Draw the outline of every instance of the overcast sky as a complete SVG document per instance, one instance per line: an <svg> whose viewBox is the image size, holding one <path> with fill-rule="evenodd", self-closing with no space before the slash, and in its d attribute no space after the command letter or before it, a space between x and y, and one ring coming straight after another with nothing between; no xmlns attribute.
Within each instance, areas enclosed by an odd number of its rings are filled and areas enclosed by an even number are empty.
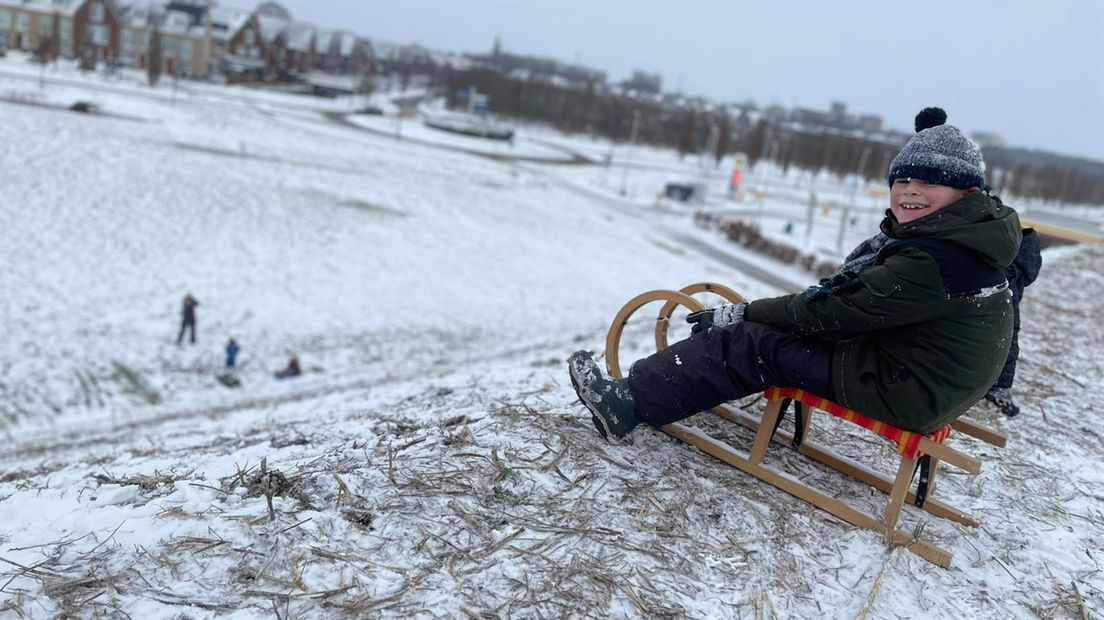
<svg viewBox="0 0 1104 620"><path fill-rule="evenodd" d="M968 131L996 131L1010 144L1080 155L1104 161L1104 0L1005 1L989 0L666 0L282 0L295 18L322 27L344 27L368 37L395 43L415 42L444 51L488 51L497 35L509 52L551 57L604 70L616 82L636 68L663 74L664 90L678 89L719 101L753 101L825 109L833 99L846 102L851 112L881 114L890 128L910 129L916 112L931 104L946 108L950 122Z"/></svg>

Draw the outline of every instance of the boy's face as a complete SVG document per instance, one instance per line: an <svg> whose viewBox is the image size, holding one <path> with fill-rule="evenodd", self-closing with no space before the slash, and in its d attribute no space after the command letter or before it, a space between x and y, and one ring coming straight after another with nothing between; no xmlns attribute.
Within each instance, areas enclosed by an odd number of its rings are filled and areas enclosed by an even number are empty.
<svg viewBox="0 0 1104 620"><path fill-rule="evenodd" d="M891 187L890 200L890 209L900 223L908 223L935 212L955 202L976 189L966 190L928 183L922 180L906 178L897 178Z"/></svg>

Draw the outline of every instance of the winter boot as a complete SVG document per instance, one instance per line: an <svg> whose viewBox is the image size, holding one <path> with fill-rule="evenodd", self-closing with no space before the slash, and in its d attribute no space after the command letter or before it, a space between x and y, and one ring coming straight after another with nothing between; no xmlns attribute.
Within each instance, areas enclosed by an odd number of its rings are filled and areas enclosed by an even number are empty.
<svg viewBox="0 0 1104 620"><path fill-rule="evenodd" d="M1020 409L1014 401L1011 388L1003 388L992 386L983 398L997 407L1002 413L1008 417L1014 417L1019 414Z"/></svg>
<svg viewBox="0 0 1104 620"><path fill-rule="evenodd" d="M593 354L588 351L577 351L568 359L569 371L572 383L580 400L592 414L592 421L600 435L608 440L611 435L620 439L624 437L638 425L639 421L634 408L634 404L627 380L610 378L601 370L593 359Z"/></svg>

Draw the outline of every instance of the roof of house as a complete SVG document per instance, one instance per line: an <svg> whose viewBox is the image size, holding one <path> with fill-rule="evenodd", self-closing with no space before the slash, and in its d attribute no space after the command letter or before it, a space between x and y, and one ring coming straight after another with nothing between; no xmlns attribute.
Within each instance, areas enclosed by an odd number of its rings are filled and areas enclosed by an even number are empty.
<svg viewBox="0 0 1104 620"><path fill-rule="evenodd" d="M249 21L251 16L250 11L229 7L215 6L210 9L208 17L211 28L211 37L217 40L227 41L237 34Z"/></svg>
<svg viewBox="0 0 1104 620"><path fill-rule="evenodd" d="M73 16L77 11L88 0L0 0L0 7L7 8L12 8L41 13L56 13L65 16Z"/></svg>
<svg viewBox="0 0 1104 620"><path fill-rule="evenodd" d="M312 43L316 30L314 26L301 22L293 22L287 24L284 33L287 48L294 51L304 52L308 52L312 50Z"/></svg>
<svg viewBox="0 0 1104 620"><path fill-rule="evenodd" d="M331 48L335 48L337 53L342 56L350 56L357 44L358 38L355 34L344 30L333 30L331 31L318 31L316 43L316 49L321 53L329 53Z"/></svg>
<svg viewBox="0 0 1104 620"><path fill-rule="evenodd" d="M164 14L160 26L161 32L165 34L197 36L204 36L206 27L193 23L193 16L185 12L172 10Z"/></svg>
<svg viewBox="0 0 1104 620"><path fill-rule="evenodd" d="M255 18L258 25L260 37L267 43L274 41L279 36L283 33L290 22L284 19L268 15L257 14Z"/></svg>
<svg viewBox="0 0 1104 620"><path fill-rule="evenodd" d="M206 35L206 26L197 20L198 13L176 10L168 10L170 3L163 0L139 0L124 7L123 12L122 25L134 29L142 30L152 28L155 24L162 33L178 36L203 37Z"/></svg>
<svg viewBox="0 0 1104 620"><path fill-rule="evenodd" d="M341 56L351 56L355 48L357 41L357 36L349 32L338 32L338 40L339 52Z"/></svg>
<svg viewBox="0 0 1104 620"><path fill-rule="evenodd" d="M128 27L139 29L145 28L148 24L153 6L153 2L140 2L136 3L129 3L122 5L122 14L121 26Z"/></svg>
<svg viewBox="0 0 1104 620"><path fill-rule="evenodd" d="M331 41L337 32L330 30L318 30L316 33L316 49L321 52L327 52Z"/></svg>

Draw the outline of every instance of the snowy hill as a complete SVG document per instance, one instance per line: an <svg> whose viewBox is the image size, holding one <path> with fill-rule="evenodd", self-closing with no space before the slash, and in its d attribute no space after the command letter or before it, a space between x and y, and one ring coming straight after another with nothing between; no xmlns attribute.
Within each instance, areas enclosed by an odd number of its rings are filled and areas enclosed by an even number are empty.
<svg viewBox="0 0 1104 620"><path fill-rule="evenodd" d="M556 186L536 172L351 131L324 119L321 112L213 101L202 95L144 102L150 89L136 86L134 98L115 94L99 99L102 110L124 107L150 121L117 120L33 107L5 105L4 141L22 146L0 154L0 180L5 188L2 288L11 292L0 318L10 337L3 340L1 392L16 410L3 413L13 424L37 427L73 413L86 423L125 419L157 398L166 408L192 397L205 399L227 337L241 342L246 387L264 381L292 352L333 380L373 365L385 376L466 347L484 346L489 352L571 334L580 324L594 330L607 321L608 308L637 290L698 277L704 263L661 241L665 235L615 221L609 211ZM181 297L189 291L199 299L200 345L178 349L174 343ZM137 391L118 368L138 376L147 387ZM612 272L594 266L622 264Z"/></svg>
<svg viewBox="0 0 1104 620"><path fill-rule="evenodd" d="M0 141L21 146L0 152L1 217L0 394L0 558L0 617L380 617L890 617L970 618L1091 617L1104 611L1104 519L1097 403L1102 401L1101 247L1048 250L1043 275L1025 296L1020 385L1025 413L1011 421L980 405L971 414L1013 436L1004 450L969 441L966 449L986 460L980 477L945 475L939 493L976 514L983 527L970 530L906 508L904 521L956 555L951 570L940 569L663 435L642 431L626 443L606 444L595 435L567 380L563 359L577 347L599 348L615 310L639 291L721 280L752 298L780 293L697 251L718 238L692 226L688 212L602 191L594 168L501 161L358 129L332 120L338 104L199 85L178 92L59 73L46 89L10 58L0 65L0 90L63 104L77 97L131 118L84 115L53 108L0 102ZM881 500L830 471L781 451L802 476L875 510ZM836 426L839 450L887 467L891 450L856 430ZM175 344L180 300L189 291L198 298L199 344ZM214 381L229 336L241 343L241 389L229 390ZM694 166L641 148L636 161L693 175ZM286 382L271 377L292 353L303 361L305 376ZM703 418L695 422L746 447L749 434ZM637 197L663 177L632 171ZM651 327L646 319L630 326L638 354Z"/></svg>

